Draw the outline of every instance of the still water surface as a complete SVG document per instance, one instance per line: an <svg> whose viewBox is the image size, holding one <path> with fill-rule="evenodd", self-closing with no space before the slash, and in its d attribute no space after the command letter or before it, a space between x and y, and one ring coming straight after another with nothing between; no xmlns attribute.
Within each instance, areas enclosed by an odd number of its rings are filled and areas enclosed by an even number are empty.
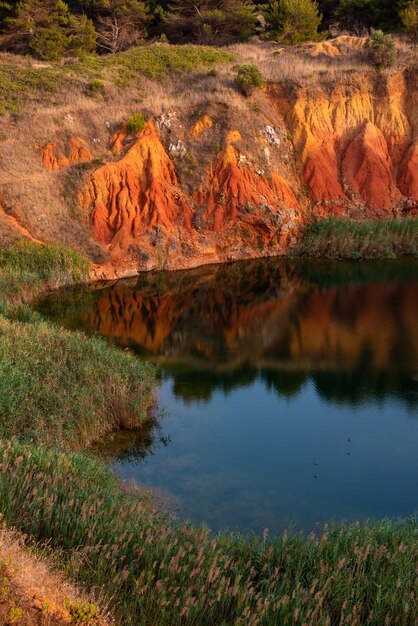
<svg viewBox="0 0 418 626"><path fill-rule="evenodd" d="M97 334L160 365L159 407L167 412L159 428L146 434L122 433L98 449L123 479L158 489L179 517L205 523L215 530L227 529L260 532L266 527L274 534L290 526L308 531L327 521L409 515L418 509L418 262L408 260L373 263L291 262L281 260L263 260L175 273L152 273L133 280L52 294L37 307L42 313L62 325Z"/></svg>

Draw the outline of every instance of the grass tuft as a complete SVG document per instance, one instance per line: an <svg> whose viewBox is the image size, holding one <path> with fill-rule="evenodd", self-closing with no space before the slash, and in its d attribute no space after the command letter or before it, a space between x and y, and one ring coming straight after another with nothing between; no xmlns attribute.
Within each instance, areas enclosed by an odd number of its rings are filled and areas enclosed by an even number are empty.
<svg viewBox="0 0 418 626"><path fill-rule="evenodd" d="M5 310L6 306L30 300L39 291L46 288L50 289L85 282L88 278L90 267L90 261L74 250L57 244L41 244L33 243L27 240L20 240L4 248L0 248L0 312Z"/></svg>

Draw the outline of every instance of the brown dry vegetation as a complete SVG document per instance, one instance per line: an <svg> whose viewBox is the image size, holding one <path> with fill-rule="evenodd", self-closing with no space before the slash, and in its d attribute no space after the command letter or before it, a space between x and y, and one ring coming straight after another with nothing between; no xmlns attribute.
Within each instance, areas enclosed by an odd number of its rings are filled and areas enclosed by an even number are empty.
<svg viewBox="0 0 418 626"><path fill-rule="evenodd" d="M238 63L255 63L261 70L265 79L272 82L289 82L304 86L316 81L320 83L326 83L330 81L341 81L354 72L358 75L365 73L375 73L368 59L367 47L359 48L348 45L340 47L341 56L329 57L323 54L313 58L310 53L313 44L306 44L298 46L282 46L267 42L261 43L257 41L253 43L239 44L229 47L230 50L235 56ZM395 36L395 43L397 51L397 62L395 66L385 71L386 74L394 73L400 69L416 62L416 48L402 38Z"/></svg>
<svg viewBox="0 0 418 626"><path fill-rule="evenodd" d="M60 573L53 571L52 563L45 556L37 555L28 549L21 536L2 527L0 531L0 625L7 626L14 624L21 626L53 626L74 625L83 623L90 626L105 626L111 623L104 616L106 611L104 606L100 607L91 597L72 584Z"/></svg>

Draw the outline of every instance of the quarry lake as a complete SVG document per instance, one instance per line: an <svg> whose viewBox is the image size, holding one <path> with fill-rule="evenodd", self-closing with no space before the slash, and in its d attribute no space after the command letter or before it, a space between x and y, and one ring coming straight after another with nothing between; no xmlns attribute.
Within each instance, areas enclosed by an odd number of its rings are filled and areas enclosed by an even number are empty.
<svg viewBox="0 0 418 626"><path fill-rule="evenodd" d="M234 530L277 533L288 527L309 531L328 521L407 516L418 509L418 261L408 260L351 263L270 259L171 273L151 273L129 280L52 293L36 307L43 315L63 326L96 334L159 365L161 380L158 393L159 426L146 433L119 433L93 451L108 460L122 479L158 490L167 506L181 518L205 523L214 530Z"/></svg>

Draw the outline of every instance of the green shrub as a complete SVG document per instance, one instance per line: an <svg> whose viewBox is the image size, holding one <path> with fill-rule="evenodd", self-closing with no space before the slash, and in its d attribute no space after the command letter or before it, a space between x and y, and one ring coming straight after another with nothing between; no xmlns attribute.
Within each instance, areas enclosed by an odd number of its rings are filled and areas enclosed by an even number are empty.
<svg viewBox="0 0 418 626"><path fill-rule="evenodd" d="M91 94L96 94L100 93L104 91L104 85L103 83L100 79L96 78L92 80L87 89L87 92Z"/></svg>
<svg viewBox="0 0 418 626"><path fill-rule="evenodd" d="M413 42L418 42L418 0L409 0L405 7L400 11L400 18L405 32L409 34Z"/></svg>
<svg viewBox="0 0 418 626"><path fill-rule="evenodd" d="M396 50L392 35L383 33L381 30L376 30L371 36L371 42L369 54L370 60L373 65L378 68L387 68L393 66L396 61Z"/></svg>
<svg viewBox="0 0 418 626"><path fill-rule="evenodd" d="M146 120L144 116L141 112L135 112L132 116L127 122L126 124L128 132L132 135L137 135L144 130L146 124Z"/></svg>
<svg viewBox="0 0 418 626"><path fill-rule="evenodd" d="M243 64L245 65L238 66L235 81L244 94L247 96L251 95L257 88L261 88L263 84L263 77L260 71L256 65L252 64Z"/></svg>

